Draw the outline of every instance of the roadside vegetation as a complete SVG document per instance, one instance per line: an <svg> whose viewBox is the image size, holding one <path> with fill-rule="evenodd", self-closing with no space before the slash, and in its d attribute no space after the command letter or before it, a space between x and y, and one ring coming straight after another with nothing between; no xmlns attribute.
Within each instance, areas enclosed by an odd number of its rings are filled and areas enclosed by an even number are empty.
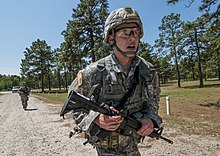
<svg viewBox="0 0 220 156"><path fill-rule="evenodd" d="M54 103L55 104L63 104L67 98L67 93L43 93L45 94L41 93L33 93L32 95L37 97L41 99L42 100Z"/></svg>
<svg viewBox="0 0 220 156"><path fill-rule="evenodd" d="M175 83L168 83L167 85L161 86L161 96L160 109L159 113L163 118L165 127L171 127L175 128L178 127L174 135L183 133L201 135L210 135L220 137L220 131L219 133L220 125L220 82L215 79L211 79L213 80L208 80L204 82L204 87L202 88L199 87L199 81L194 81L182 82L182 88L178 88ZM171 115L167 115L166 108L166 96L170 96L170 109Z"/></svg>

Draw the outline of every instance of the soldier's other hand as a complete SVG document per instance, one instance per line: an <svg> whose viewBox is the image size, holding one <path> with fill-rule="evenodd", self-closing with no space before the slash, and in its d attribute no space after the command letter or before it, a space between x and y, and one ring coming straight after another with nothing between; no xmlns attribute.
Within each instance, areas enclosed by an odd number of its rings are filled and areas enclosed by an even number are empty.
<svg viewBox="0 0 220 156"><path fill-rule="evenodd" d="M146 136L150 135L153 131L154 130L154 126L152 120L149 118L142 118L138 120L142 123L142 127L137 131L137 135L138 134L142 136Z"/></svg>
<svg viewBox="0 0 220 156"><path fill-rule="evenodd" d="M94 124L95 123L100 127L106 130L113 131L115 131L120 125L123 120L124 119L120 116L109 116L102 114L101 114L94 120Z"/></svg>

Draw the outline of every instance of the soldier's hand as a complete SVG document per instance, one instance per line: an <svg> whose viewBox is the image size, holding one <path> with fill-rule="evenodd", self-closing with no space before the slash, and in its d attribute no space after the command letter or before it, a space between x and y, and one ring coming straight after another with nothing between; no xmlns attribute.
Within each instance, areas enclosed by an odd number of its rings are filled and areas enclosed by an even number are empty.
<svg viewBox="0 0 220 156"><path fill-rule="evenodd" d="M94 120L94 124L95 123L100 127L106 130L113 131L115 131L120 125L123 120L124 119L120 116L109 116L102 114L101 114Z"/></svg>
<svg viewBox="0 0 220 156"><path fill-rule="evenodd" d="M137 135L138 134L142 136L146 136L150 135L153 131L154 130L154 126L152 120L149 118L142 118L138 120L142 123L142 127L137 131Z"/></svg>

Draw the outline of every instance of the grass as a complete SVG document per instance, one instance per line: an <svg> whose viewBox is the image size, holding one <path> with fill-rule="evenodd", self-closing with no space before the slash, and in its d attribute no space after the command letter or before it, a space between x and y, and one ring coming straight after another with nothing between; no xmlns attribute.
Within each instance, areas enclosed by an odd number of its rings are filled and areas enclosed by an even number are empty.
<svg viewBox="0 0 220 156"><path fill-rule="evenodd" d="M161 97L159 114L161 115L164 120L165 127L174 127L172 128L178 127L178 133L196 134L217 136L220 137L220 132L218 132L220 128L220 81L214 80L204 81L205 87L203 88L199 88L199 81L181 82L182 88L177 88L175 83L171 83L165 86L161 86ZM171 115L166 115L166 96L170 96L170 101Z"/></svg>
<svg viewBox="0 0 220 156"><path fill-rule="evenodd" d="M178 88L176 82L171 82L165 85L161 85L161 96L159 114L163 119L164 123L163 124L165 128L169 127L177 129L177 131L170 135L186 134L207 135L216 136L220 138L220 104L220 81L216 80L211 80L207 81L204 81L204 88L199 88L199 81L193 81L181 82L181 88ZM67 93L63 93L59 94L34 94L40 96L44 100L48 100L51 102L58 104L63 104L67 97ZM169 115L166 114L166 96L170 97L171 114Z"/></svg>
<svg viewBox="0 0 220 156"><path fill-rule="evenodd" d="M40 98L45 101L51 102L57 104L63 104L67 97L67 93L49 93L51 94L45 93L46 94L38 93L40 94L36 93L34 95L38 97L39 98Z"/></svg>

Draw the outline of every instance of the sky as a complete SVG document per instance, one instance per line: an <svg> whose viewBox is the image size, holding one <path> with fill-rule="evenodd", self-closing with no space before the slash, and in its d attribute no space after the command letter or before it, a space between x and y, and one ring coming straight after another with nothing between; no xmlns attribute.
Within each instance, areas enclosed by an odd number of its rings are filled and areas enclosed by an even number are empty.
<svg viewBox="0 0 220 156"><path fill-rule="evenodd" d="M24 59L24 54L25 48L29 48L36 39L45 40L52 49L59 48L60 44L65 40L61 34L66 28L68 20L72 19L71 15L73 13L72 9L77 7L80 0L0 0L0 75L20 75L20 67L21 59ZM177 13L181 14L180 19L186 21L193 21L202 14L198 10L198 8L200 1L196 1L190 8L186 8L187 0L183 1L175 5L167 5L165 0L108 0L109 4L109 12L115 9L122 7L129 6L138 11L143 23L144 31L144 36L141 40L152 45L153 45L159 34L158 28L161 24L162 18L172 13Z"/></svg>

